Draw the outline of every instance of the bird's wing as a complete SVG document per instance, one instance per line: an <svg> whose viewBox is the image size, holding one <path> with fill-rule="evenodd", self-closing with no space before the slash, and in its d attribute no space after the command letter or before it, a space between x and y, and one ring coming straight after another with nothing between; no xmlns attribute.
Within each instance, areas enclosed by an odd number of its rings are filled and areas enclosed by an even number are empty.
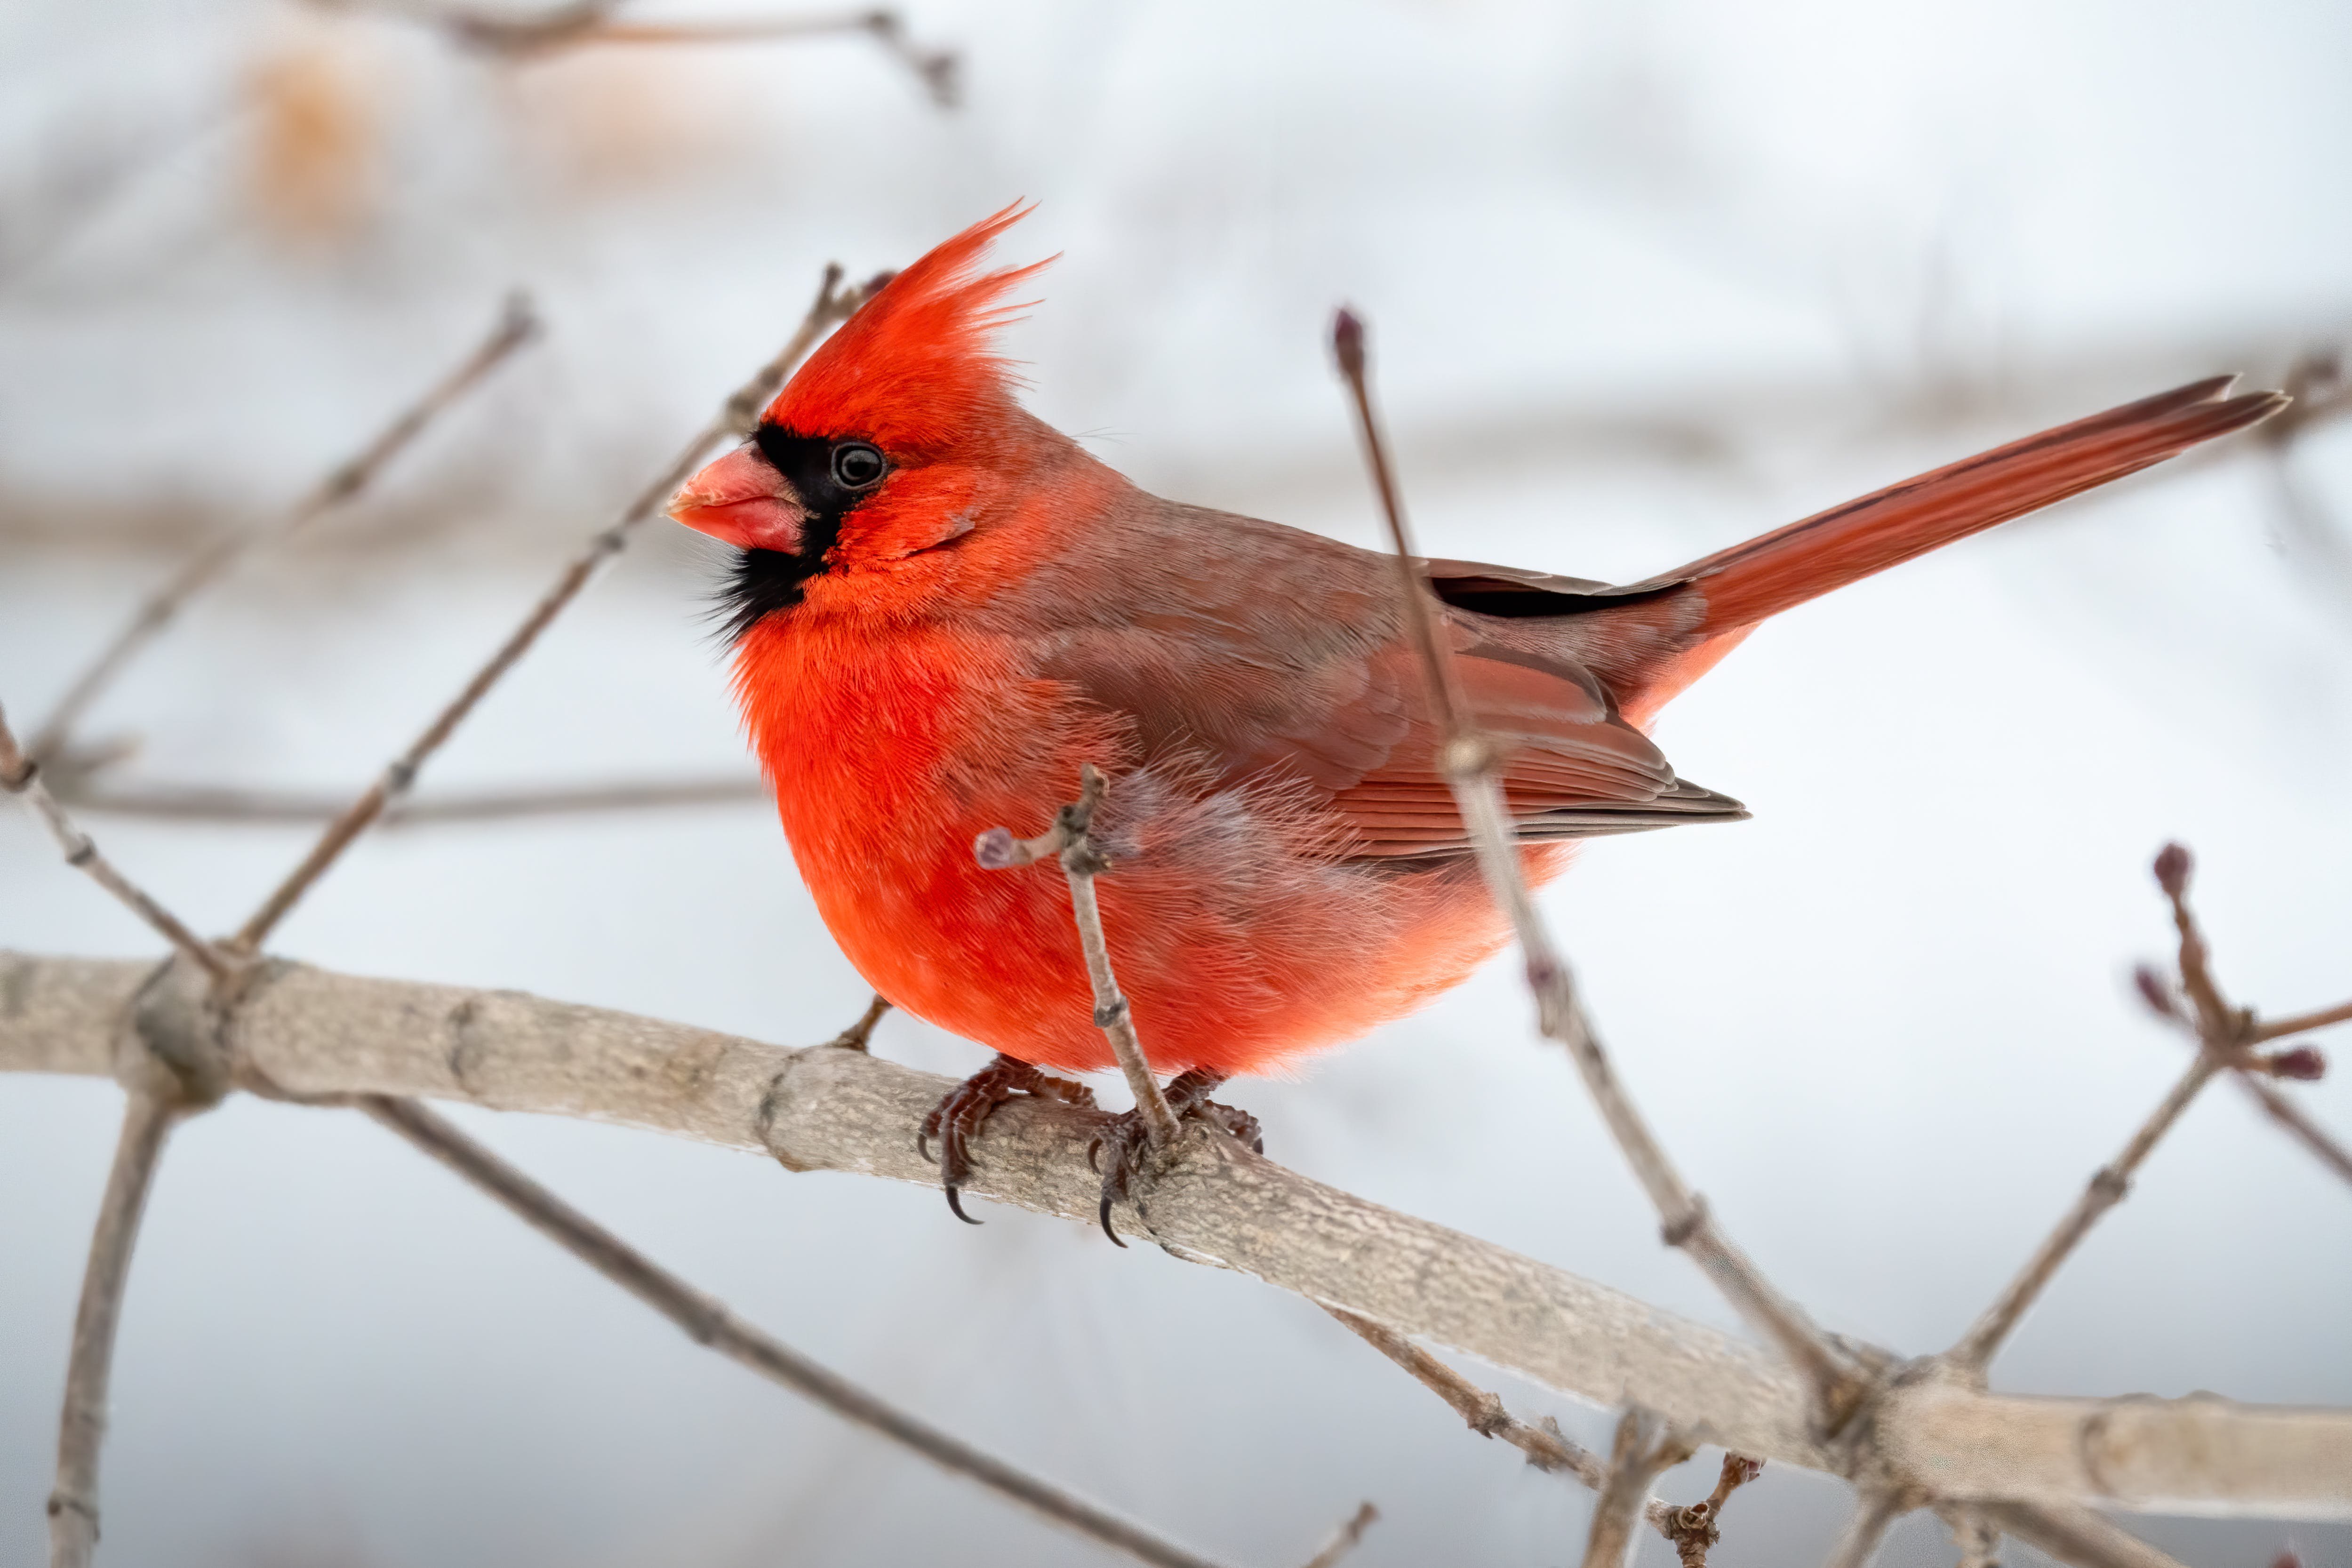
<svg viewBox="0 0 2352 1568"><path fill-rule="evenodd" d="M1118 616L1086 616L1033 641L1036 672L1129 719L1143 756L1188 754L1208 763L1223 780L1285 780L1318 796L1352 834L1351 858L1385 860L1459 856L1469 848L1466 833L1439 765L1440 731L1399 608L1391 565L1377 555L1259 523L1219 517L1216 555L1135 561L1118 584ZM1505 793L1520 838L1543 842L1744 816L1738 802L1681 780L1652 741L1617 716L1601 683L1577 662L1505 622L1449 609L1446 625L1463 691L1481 728L1505 748Z"/></svg>

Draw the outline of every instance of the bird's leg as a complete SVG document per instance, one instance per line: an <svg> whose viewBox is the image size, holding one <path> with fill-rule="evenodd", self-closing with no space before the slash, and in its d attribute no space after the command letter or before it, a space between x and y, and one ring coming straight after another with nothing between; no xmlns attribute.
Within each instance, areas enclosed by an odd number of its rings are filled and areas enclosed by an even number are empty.
<svg viewBox="0 0 2352 1568"><path fill-rule="evenodd" d="M996 1108L1020 1093L1089 1108L1095 1104L1092 1091L1082 1084L1049 1076L1029 1064L1000 1053L992 1063L950 1091L924 1119L919 1131L918 1150L927 1159L930 1158L929 1140L939 1138L940 1148L939 1159L947 1202L956 1216L969 1224L979 1224L961 1208L959 1193L971 1174L968 1143Z"/></svg>
<svg viewBox="0 0 2352 1568"><path fill-rule="evenodd" d="M1124 1247L1111 1223L1112 1204L1129 1197L1131 1180L1139 1170L1148 1143L1140 1113L1131 1110L1115 1118L1089 1145L1089 1162L1102 1176L1099 1220L1106 1236L1115 1244ZM1245 1110L1210 1100L1207 1096L1227 1080L1226 1075L1194 1068L1181 1074L1165 1086L1164 1094L1179 1119L1199 1121L1213 1124L1261 1154L1264 1151L1262 1129L1256 1119Z"/></svg>

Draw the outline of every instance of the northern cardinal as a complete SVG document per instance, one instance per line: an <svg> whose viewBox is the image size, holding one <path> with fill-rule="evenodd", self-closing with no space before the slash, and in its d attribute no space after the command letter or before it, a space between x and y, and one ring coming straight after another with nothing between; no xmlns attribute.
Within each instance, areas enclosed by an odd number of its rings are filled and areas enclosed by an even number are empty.
<svg viewBox="0 0 2352 1568"><path fill-rule="evenodd" d="M1361 1034L1460 982L1507 939L1434 758L1438 741L1391 564L1378 554L1284 526L1151 497L1023 409L989 338L1038 266L982 273L983 252L1023 213L1016 205L943 243L898 276L816 350L766 410L754 439L701 470L673 500L674 519L738 548L728 590L736 691L801 871L829 929L858 972L890 1003L1000 1054L931 1117L950 1204L970 1173L966 1141L992 1109L1016 1092L1086 1100L1086 1089L1040 1072L1109 1067L1061 877L982 870L972 845L989 828L1040 832L1090 762L1112 781L1096 824L1112 868L1097 885L1111 953L1146 1050L1181 1106L1247 1132L1247 1118L1202 1104L1215 1084ZM1628 587L1450 560L1425 563L1475 721L1507 749L1505 786L1532 879L1557 876L1581 837L1745 817L1738 802L1680 778L1646 733L1658 710L1767 617L1864 576L2262 420L2288 401L2273 393L2230 397L2222 376L2106 412L1956 463Z"/></svg>

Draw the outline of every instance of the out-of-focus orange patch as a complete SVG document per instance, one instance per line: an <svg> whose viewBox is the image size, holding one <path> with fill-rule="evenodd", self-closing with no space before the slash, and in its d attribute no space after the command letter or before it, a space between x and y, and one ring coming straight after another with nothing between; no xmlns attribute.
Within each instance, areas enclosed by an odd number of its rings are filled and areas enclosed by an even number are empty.
<svg viewBox="0 0 2352 1568"><path fill-rule="evenodd" d="M376 209L380 193L383 121L379 82L358 42L325 30L307 30L299 38L275 46L251 70L245 84L252 112L250 197L262 227L281 240L308 244L347 240L362 229Z"/></svg>
<svg viewBox="0 0 2352 1568"><path fill-rule="evenodd" d="M756 109L740 73L715 68L700 50L643 45L590 45L520 63L515 68L511 100L522 135L554 181L577 196L616 195L667 184L737 155Z"/></svg>

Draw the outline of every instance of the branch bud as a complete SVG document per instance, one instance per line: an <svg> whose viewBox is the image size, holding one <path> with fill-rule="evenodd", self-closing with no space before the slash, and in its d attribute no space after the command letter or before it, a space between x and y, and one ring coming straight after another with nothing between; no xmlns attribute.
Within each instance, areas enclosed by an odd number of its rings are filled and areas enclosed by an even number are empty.
<svg viewBox="0 0 2352 1568"><path fill-rule="evenodd" d="M1335 313L1332 331L1332 344L1341 373L1351 381L1360 381L1365 372L1364 326L1360 319L1346 307L1341 307Z"/></svg>
<svg viewBox="0 0 2352 1568"><path fill-rule="evenodd" d="M2148 1009L2160 1018L2177 1020L2180 1016L2177 1001L2167 981L2150 965L2144 963L2134 968L2133 982L2140 997Z"/></svg>
<svg viewBox="0 0 2352 1568"><path fill-rule="evenodd" d="M2305 1081L2315 1081L2324 1078L2326 1070L2326 1058L2318 1048L2305 1045L2259 1058L2260 1068L2271 1077Z"/></svg>
<svg viewBox="0 0 2352 1568"><path fill-rule="evenodd" d="M2188 850L2178 843L2168 843L2155 858L2152 869L2161 889L2169 897L2178 898L2185 894L2193 865L2192 858Z"/></svg>

